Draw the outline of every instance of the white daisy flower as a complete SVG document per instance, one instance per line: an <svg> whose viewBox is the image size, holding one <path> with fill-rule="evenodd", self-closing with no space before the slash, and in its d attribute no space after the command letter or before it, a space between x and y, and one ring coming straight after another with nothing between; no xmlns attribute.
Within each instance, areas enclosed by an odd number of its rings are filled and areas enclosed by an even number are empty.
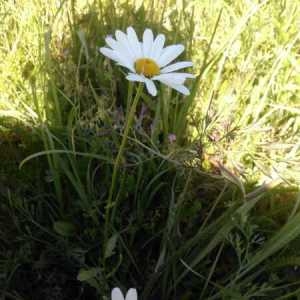
<svg viewBox="0 0 300 300"><path fill-rule="evenodd" d="M137 293L136 289L133 288L129 289L127 293L125 299L120 289L116 287L116 288L113 289L111 293L111 300L137 300Z"/></svg>
<svg viewBox="0 0 300 300"><path fill-rule="evenodd" d="M164 48L165 38L164 34L160 34L154 39L152 30L148 29L144 31L142 43L139 41L135 31L132 27L127 27L127 34L119 30L115 32L116 40L110 36L106 37L105 41L110 48L106 47L100 48L100 52L104 55L113 60L130 71L126 78L130 81L144 82L148 91L152 96L157 96L157 90L153 80L159 81L185 95L189 95L190 93L188 89L184 86L184 83L187 78L194 78L194 75L189 73L173 72L193 65L191 61L185 61L169 64L180 55L184 50L184 45L178 44L165 47Z"/></svg>

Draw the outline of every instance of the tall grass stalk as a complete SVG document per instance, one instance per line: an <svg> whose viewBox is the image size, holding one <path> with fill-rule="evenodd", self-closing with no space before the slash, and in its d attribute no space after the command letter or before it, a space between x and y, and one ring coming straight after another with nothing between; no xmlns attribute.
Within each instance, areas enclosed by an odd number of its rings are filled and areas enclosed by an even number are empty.
<svg viewBox="0 0 300 300"><path fill-rule="evenodd" d="M127 116L126 117L125 125L121 143L119 148L118 153L114 162L112 177L107 202L105 208L105 216L104 239L104 245L106 245L109 233L110 227L112 220L110 220L110 212L113 206L113 197L114 195L116 182L118 174L121 161L122 161L125 148L128 137L134 118L138 102L139 102L143 88L143 83L139 83L136 94L132 102Z"/></svg>

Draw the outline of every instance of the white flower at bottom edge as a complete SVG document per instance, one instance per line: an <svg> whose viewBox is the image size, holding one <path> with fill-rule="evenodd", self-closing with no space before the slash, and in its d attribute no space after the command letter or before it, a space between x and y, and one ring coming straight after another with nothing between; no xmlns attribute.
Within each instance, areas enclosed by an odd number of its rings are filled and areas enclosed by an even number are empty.
<svg viewBox="0 0 300 300"><path fill-rule="evenodd" d="M112 290L111 295L111 300L137 300L137 293L136 289L132 288L129 289L127 293L125 299L120 289L116 287Z"/></svg>
<svg viewBox="0 0 300 300"><path fill-rule="evenodd" d="M173 72L193 65L192 61L185 61L169 64L180 55L184 50L184 46L180 44L172 45L165 47L164 48L165 38L164 34L160 34L154 39L152 30L148 29L144 31L142 43L139 41L135 31L132 27L127 27L127 34L119 30L115 32L116 40L110 36L106 37L105 41L110 48L106 47L100 48L100 52L104 55L131 71L126 78L130 81L144 82L148 91L152 96L157 96L157 90L153 81L157 80L185 95L189 95L190 93L188 89L184 86L184 83L187 78L196 78L191 73Z"/></svg>

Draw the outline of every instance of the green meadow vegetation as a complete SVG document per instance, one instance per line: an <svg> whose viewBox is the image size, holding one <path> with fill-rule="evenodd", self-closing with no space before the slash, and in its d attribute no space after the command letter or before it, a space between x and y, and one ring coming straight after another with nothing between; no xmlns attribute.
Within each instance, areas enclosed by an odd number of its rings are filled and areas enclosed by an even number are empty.
<svg viewBox="0 0 300 300"><path fill-rule="evenodd" d="M134 0L4 0L0 4L0 300L110 299L110 290L117 285L124 291L135 286L141 300L213 300L300 299L300 54L300 0L170 0L166 1ZM146 27L166 35L167 44L181 43L186 46L180 60L193 60L194 66L188 70L197 77L187 83L192 94L185 96L160 85L158 96L152 97L143 89L129 130L126 144L122 144L125 123L139 84L127 82L125 71L99 53L107 35L113 35L116 29L124 31L129 26L135 28L140 39ZM120 147L124 147L115 173L114 168Z"/></svg>

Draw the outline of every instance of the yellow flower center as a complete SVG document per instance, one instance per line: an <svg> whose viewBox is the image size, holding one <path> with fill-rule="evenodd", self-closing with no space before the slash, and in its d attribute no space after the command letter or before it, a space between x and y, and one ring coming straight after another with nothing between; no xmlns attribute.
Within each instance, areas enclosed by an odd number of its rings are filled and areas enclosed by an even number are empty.
<svg viewBox="0 0 300 300"><path fill-rule="evenodd" d="M155 61L149 58L140 58L135 61L135 69L138 74L142 74L147 77L151 77L159 74L160 73L160 69L158 65L157 65Z"/></svg>

